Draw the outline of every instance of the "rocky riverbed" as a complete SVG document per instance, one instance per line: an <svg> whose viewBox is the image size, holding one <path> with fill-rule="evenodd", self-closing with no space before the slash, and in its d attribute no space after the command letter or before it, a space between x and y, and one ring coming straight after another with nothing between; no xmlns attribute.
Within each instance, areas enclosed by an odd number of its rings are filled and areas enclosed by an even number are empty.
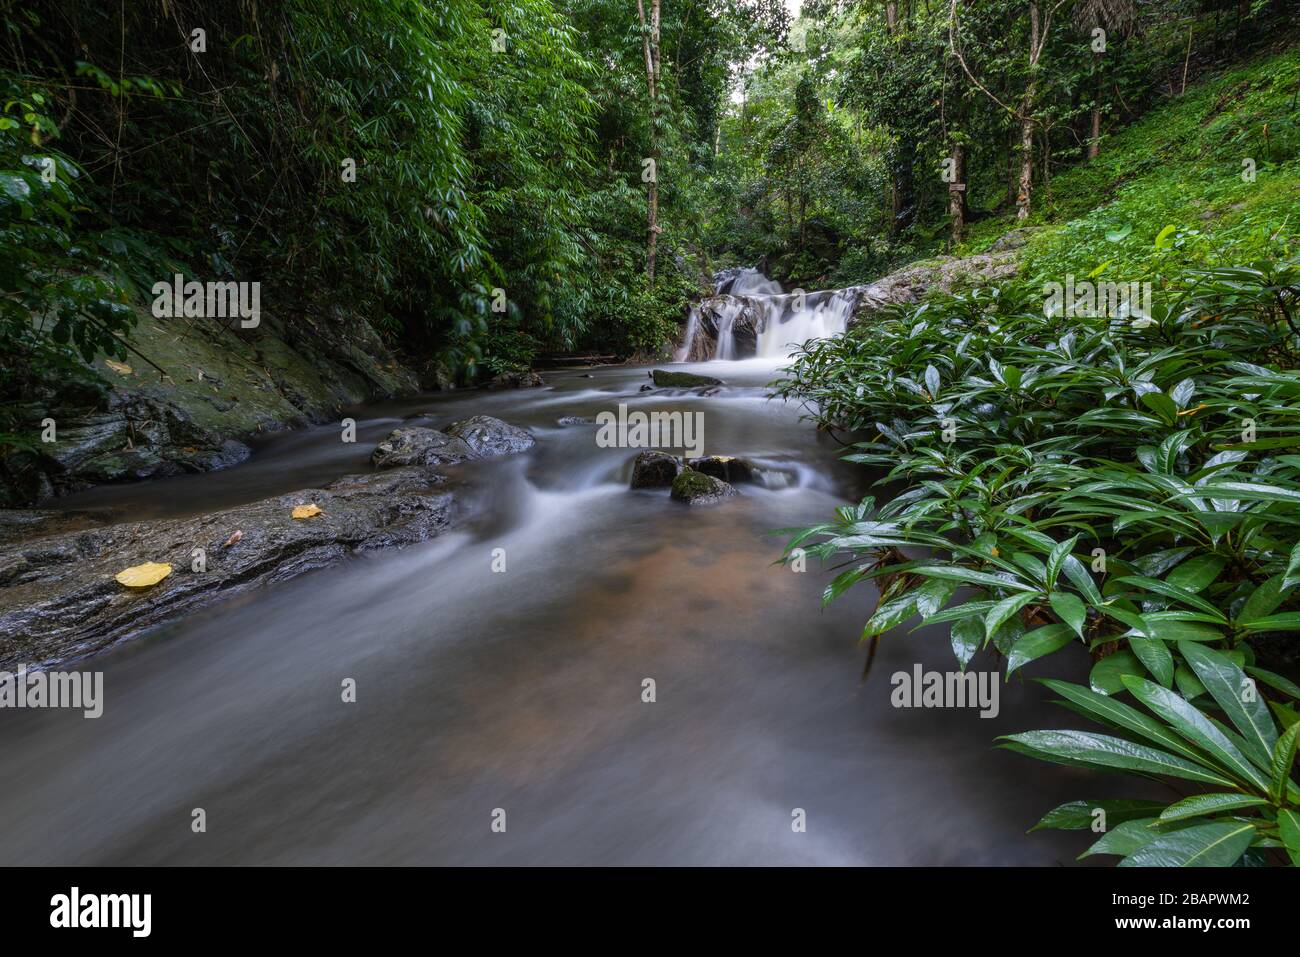
<svg viewBox="0 0 1300 957"><path fill-rule="evenodd" d="M489 416L476 416L448 425L446 432L423 428L396 429L374 452L377 472L344 476L319 488L307 488L197 517L85 527L93 518L60 511L12 510L0 513L0 668L13 664L50 665L89 655L158 624L215 601L288 580L367 550L398 547L423 542L451 526L457 517L457 486L433 468L462 461L503 457L533 446L531 433ZM161 581L145 588L129 588L114 579L119 571L149 562L170 565L173 571ZM307 509L307 517L295 517L295 509ZM415 450L402 456L393 449Z"/></svg>

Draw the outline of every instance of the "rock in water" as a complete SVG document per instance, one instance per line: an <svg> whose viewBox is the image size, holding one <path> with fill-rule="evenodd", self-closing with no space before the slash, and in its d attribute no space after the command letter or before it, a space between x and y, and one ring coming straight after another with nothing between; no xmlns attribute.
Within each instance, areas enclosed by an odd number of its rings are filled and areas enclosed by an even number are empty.
<svg viewBox="0 0 1300 957"><path fill-rule="evenodd" d="M704 386L719 386L724 384L721 379L684 372L676 372L656 369L650 373L656 387L694 388Z"/></svg>
<svg viewBox="0 0 1300 957"><path fill-rule="evenodd" d="M509 455L528 450L535 445L535 439L528 431L491 416L479 415L453 423L445 429L447 434L463 440L468 446L474 458L487 458Z"/></svg>
<svg viewBox="0 0 1300 957"><path fill-rule="evenodd" d="M488 389L523 388L530 388L541 387L545 385L543 378L537 373L529 371L519 372L503 372L488 383Z"/></svg>
<svg viewBox="0 0 1300 957"><path fill-rule="evenodd" d="M737 494L736 488L724 481L688 468L681 471L672 483L671 497L692 506L715 504L723 499Z"/></svg>
<svg viewBox="0 0 1300 957"><path fill-rule="evenodd" d="M415 465L429 467L454 464L474 457L471 448L463 439L432 429L416 427L394 429L372 452L371 462L377 469L385 469Z"/></svg>
<svg viewBox="0 0 1300 957"><path fill-rule="evenodd" d="M631 488L671 487L680 470L680 463L676 457L660 451L647 450L640 453L634 458Z"/></svg>
<svg viewBox="0 0 1300 957"><path fill-rule="evenodd" d="M709 456L689 461L689 467L698 472L721 480L728 483L747 482L755 481L755 466L746 459L727 456Z"/></svg>
<svg viewBox="0 0 1300 957"><path fill-rule="evenodd" d="M418 467L347 476L326 485L196 517L119 524L95 528L64 528L58 519L40 524L41 513L31 513L23 534L0 545L0 670L21 662L50 664L78 658L214 601L286 581L308 571L333 565L358 552L421 543L447 528L456 516L456 499L439 474ZM114 576L125 568L148 562L169 563L176 570L150 589L132 590L118 583ZM307 502L321 509L311 520L294 520L292 511ZM204 570L194 570L194 548L204 549Z"/></svg>

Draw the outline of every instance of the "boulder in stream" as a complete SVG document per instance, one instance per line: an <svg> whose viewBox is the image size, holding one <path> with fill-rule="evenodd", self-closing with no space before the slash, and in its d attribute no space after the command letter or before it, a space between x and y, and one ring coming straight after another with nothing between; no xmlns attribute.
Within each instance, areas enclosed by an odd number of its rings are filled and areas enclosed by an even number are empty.
<svg viewBox="0 0 1300 957"><path fill-rule="evenodd" d="M755 482L755 466L747 459L729 456L715 456L692 459L688 465L693 470L729 483L746 482Z"/></svg>
<svg viewBox="0 0 1300 957"><path fill-rule="evenodd" d="M376 448L371 457L372 464L379 469L413 466L433 467L458 463L473 457L472 449L463 439L430 428L408 427L393 430Z"/></svg>
<svg viewBox="0 0 1300 957"><path fill-rule="evenodd" d="M528 450L534 446L536 440L528 431L491 416L478 415L454 423L446 427L445 432L449 435L463 440L470 450L473 458L488 458L509 455Z"/></svg>
<svg viewBox="0 0 1300 957"><path fill-rule="evenodd" d="M684 372L655 369L650 374L655 386L662 388L668 387L679 388L692 388L710 386L720 386L724 384L721 380L713 377Z"/></svg>
<svg viewBox="0 0 1300 957"><path fill-rule="evenodd" d="M691 506L711 505L738 494L735 488L728 483L712 476L688 468L682 470L673 481L671 491L671 498Z"/></svg>
<svg viewBox="0 0 1300 957"><path fill-rule="evenodd" d="M513 371L499 374L490 381L487 386L490 389L533 388L545 386L545 382L540 374L530 371Z"/></svg>
<svg viewBox="0 0 1300 957"><path fill-rule="evenodd" d="M30 512L22 537L0 545L0 669L17 664L50 665L83 657L213 601L272 585L338 562L359 551L419 543L447 528L455 516L455 496L439 486L446 481L442 475L417 467L346 476L320 488L308 489L196 517L74 528L57 521L39 521L44 513ZM171 564L173 572L150 588L127 588L114 579L117 572L148 562ZM295 507L316 505L311 517L293 518ZM202 549L202 571L196 571L195 549Z"/></svg>
<svg viewBox="0 0 1300 957"><path fill-rule="evenodd" d="M661 451L647 450L639 453L634 459L631 483L631 488L664 488L672 486L681 466L677 457Z"/></svg>

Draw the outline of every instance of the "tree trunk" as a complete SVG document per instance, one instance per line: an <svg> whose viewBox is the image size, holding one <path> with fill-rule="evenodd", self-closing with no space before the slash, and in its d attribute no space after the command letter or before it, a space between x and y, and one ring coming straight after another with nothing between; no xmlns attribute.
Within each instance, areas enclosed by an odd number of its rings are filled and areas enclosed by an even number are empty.
<svg viewBox="0 0 1300 957"><path fill-rule="evenodd" d="M1100 130L1101 124L1101 108L1099 102L1095 102L1091 114L1091 133L1087 147L1086 158L1090 161L1096 159L1099 153Z"/></svg>
<svg viewBox="0 0 1300 957"><path fill-rule="evenodd" d="M887 31L891 35L896 31L898 24L898 3L891 0L885 6Z"/></svg>
<svg viewBox="0 0 1300 957"><path fill-rule="evenodd" d="M1017 199L1017 220L1028 219L1031 210L1033 161L1033 137L1034 125L1032 116L1026 115L1021 118L1020 155L1020 164Z"/></svg>
<svg viewBox="0 0 1300 957"><path fill-rule="evenodd" d="M959 144L954 144L951 152L952 166L955 178L954 182L949 185L949 211L951 219L951 241L954 248L960 244L964 229L965 191L954 187L965 186L964 155L964 148Z"/></svg>
<svg viewBox="0 0 1300 957"><path fill-rule="evenodd" d="M648 280L653 283L655 276L658 227L658 165L659 155L657 130L658 122L658 92L660 68L660 22L661 0L651 0L651 19L647 30L644 0L636 0L642 29L644 54L646 63L650 110L650 143L651 175L647 184L648 190L647 259L646 271Z"/></svg>
<svg viewBox="0 0 1300 957"><path fill-rule="evenodd" d="M1034 110L1036 102L1036 76L1038 57L1041 52L1040 41L1040 22L1038 4L1030 2L1029 7L1031 32L1030 33L1029 77L1019 112L1020 128L1020 168L1017 198L1017 220L1025 220L1030 216L1032 197Z"/></svg>

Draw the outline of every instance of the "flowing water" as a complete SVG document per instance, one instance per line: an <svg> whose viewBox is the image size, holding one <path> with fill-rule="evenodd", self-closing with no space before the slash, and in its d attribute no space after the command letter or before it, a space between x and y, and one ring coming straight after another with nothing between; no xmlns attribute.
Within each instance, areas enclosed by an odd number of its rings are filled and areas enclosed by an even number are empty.
<svg viewBox="0 0 1300 957"><path fill-rule="evenodd" d="M779 283L764 276L755 269L747 268L731 274L720 274L714 292L721 297L710 304L716 313L716 360L734 360L742 357L734 330L735 321L747 310L753 315L757 331L756 356L774 363L785 358L798 346L812 339L825 338L845 332L856 302L856 289L809 291L797 289L787 294ZM691 357L693 345L701 330L700 312L704 305L697 303L691 309L682 345L677 351L676 358L680 361Z"/></svg>
<svg viewBox="0 0 1300 957"><path fill-rule="evenodd" d="M475 488L469 523L422 546L373 554L220 604L158 629L84 665L104 672L104 715L93 721L73 712L0 712L6 784L0 794L0 863L879 864L1045 864L1072 860L1078 836L1026 831L1051 806L1101 790L1084 774L992 748L995 735L1031 727L1071 726L1070 715L1045 703L1039 687L1016 679L1002 687L999 717L981 720L973 710L898 709L890 706L891 672L954 667L945 636L923 632L886 639L864 686L857 635L875 597L865 587L819 611L826 573L813 562L802 575L774 563L785 540L771 530L817 522L862 493L860 472L839 464L835 445L799 418L799 410L764 398L776 364L755 360L698 367L727 381L717 396L642 394L644 367L551 372L546 389L445 394L358 409L359 441L344 446L335 425L278 435L233 470L84 493L65 506L109 511L119 520L210 511L364 470L373 444L400 422L438 426L469 414L488 413L533 429L539 444L524 456L450 470ZM593 416L624 401L633 409L703 412L707 453L748 455L795 477L785 488L741 487L742 495L711 508L686 508L659 491L629 491L631 450L597 446L595 425L559 426L560 416ZM341 701L341 682L356 679L356 703ZM206 833L190 829L195 808L206 813ZM806 812L806 833L791 829L796 807ZM655 681L656 701L642 701L644 679ZM506 832L491 830L495 810L505 811ZM505 572L493 572L494 549L504 549Z"/></svg>

